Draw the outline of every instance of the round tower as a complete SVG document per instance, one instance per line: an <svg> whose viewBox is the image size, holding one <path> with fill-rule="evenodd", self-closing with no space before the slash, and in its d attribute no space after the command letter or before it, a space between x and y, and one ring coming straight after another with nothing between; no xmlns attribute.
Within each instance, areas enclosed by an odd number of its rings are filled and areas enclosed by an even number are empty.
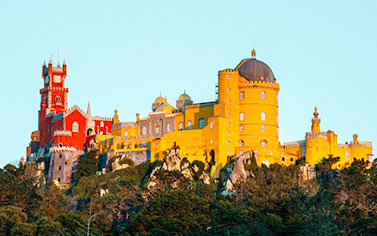
<svg viewBox="0 0 377 236"><path fill-rule="evenodd" d="M278 100L279 84L276 83L276 79L272 71L268 65L261 61L256 59L256 51L253 49L251 58L245 59L240 62L236 69L239 74L237 88L238 86L239 110L238 118L239 122L239 149L243 151L252 150L257 151L259 163L263 163L267 165L273 162L278 162L280 159L279 147Z"/></svg>

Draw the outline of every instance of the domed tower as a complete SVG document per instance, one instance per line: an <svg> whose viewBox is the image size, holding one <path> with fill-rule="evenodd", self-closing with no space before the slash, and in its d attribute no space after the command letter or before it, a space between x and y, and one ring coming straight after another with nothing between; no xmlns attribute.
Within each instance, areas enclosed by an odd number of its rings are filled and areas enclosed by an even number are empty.
<svg viewBox="0 0 377 236"><path fill-rule="evenodd" d="M193 101L192 101L190 96L187 93L186 95L186 91L184 91L184 93L180 95L177 101L176 100L176 105L177 109L179 112L183 112L184 110L184 105L193 104Z"/></svg>
<svg viewBox="0 0 377 236"><path fill-rule="evenodd" d="M155 112L157 108L164 104L167 104L167 99L161 96L161 93L160 96L156 98L153 104L152 105L152 111Z"/></svg>
<svg viewBox="0 0 377 236"><path fill-rule="evenodd" d="M228 141L234 148L232 155L251 150L258 152L258 161L267 165L280 161L278 129L278 100L279 84L276 83L276 79L272 71L268 65L261 61L256 59L256 51L253 49L251 58L242 60L234 70L224 70L219 72L219 104L224 104L224 111L227 122L231 133Z"/></svg>

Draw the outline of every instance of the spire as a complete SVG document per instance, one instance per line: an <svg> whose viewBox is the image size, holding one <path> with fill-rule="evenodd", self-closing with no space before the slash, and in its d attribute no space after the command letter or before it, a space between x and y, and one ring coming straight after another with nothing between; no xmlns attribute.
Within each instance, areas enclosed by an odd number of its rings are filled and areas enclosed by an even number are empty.
<svg viewBox="0 0 377 236"><path fill-rule="evenodd" d="M43 62L43 66L46 66L45 59Z"/></svg>
<svg viewBox="0 0 377 236"><path fill-rule="evenodd" d="M87 130L92 129L92 132L94 132L95 123L92 117L91 113L90 102L88 102L87 115L86 128Z"/></svg>
<svg viewBox="0 0 377 236"><path fill-rule="evenodd" d="M50 56L49 63L50 64L52 64L52 60Z"/></svg>
<svg viewBox="0 0 377 236"><path fill-rule="evenodd" d="M113 123L114 124L115 124L119 123L118 110L114 110Z"/></svg>
<svg viewBox="0 0 377 236"><path fill-rule="evenodd" d="M252 53L251 51L252 59L254 59L256 58L256 51L253 47Z"/></svg>
<svg viewBox="0 0 377 236"><path fill-rule="evenodd" d="M64 58L63 66L64 65L66 65L66 62Z"/></svg>

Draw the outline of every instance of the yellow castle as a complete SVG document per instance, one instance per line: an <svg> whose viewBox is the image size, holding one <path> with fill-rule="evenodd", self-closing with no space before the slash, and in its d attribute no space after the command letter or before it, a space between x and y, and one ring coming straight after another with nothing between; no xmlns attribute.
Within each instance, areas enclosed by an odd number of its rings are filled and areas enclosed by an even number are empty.
<svg viewBox="0 0 377 236"><path fill-rule="evenodd" d="M321 132L317 109L315 109L311 132L306 133L305 140L280 144L279 139L278 96L279 86L273 73L269 66L256 58L256 53L253 49L251 58L242 60L235 69L226 69L218 72L218 97L216 101L201 103L193 103L190 96L185 93L180 96L176 102L176 108L169 104L166 99L160 95L152 105L152 110L147 117L141 117L136 113L136 122L120 122L116 110L113 120L112 135L98 135L95 140L99 145L100 154L107 155L107 159L117 155L125 155L132 159L137 164L146 160L163 160L167 150L178 146L180 158L187 158L190 162L197 160L214 165L211 175L217 176L220 169L227 164L229 157L252 150L256 153L258 164L264 164L268 166L273 163L289 165L294 164L297 159L304 155L309 165L313 165L330 154L340 157L339 167L346 165L356 158L370 159L372 155L372 144L368 142L360 142L355 134L352 142L344 144L337 144L337 136L332 131Z"/></svg>

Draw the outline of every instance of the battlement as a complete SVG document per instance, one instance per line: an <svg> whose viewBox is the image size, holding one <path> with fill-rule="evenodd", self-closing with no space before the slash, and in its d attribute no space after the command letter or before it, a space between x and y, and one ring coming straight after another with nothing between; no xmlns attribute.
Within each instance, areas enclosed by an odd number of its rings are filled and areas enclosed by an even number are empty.
<svg viewBox="0 0 377 236"><path fill-rule="evenodd" d="M85 117L87 117L86 111L85 113L78 105L74 105L74 106L68 109L67 110L65 113L64 117L65 117L71 113L75 110L77 110Z"/></svg>
<svg viewBox="0 0 377 236"><path fill-rule="evenodd" d="M285 149L298 148L304 146L305 146L306 142L305 140L299 140L301 141L297 141L285 142L283 145L283 146Z"/></svg>
<svg viewBox="0 0 377 236"><path fill-rule="evenodd" d="M366 141L359 141L357 142L350 142L349 145L350 148L372 148L372 142Z"/></svg>
<svg viewBox="0 0 377 236"><path fill-rule="evenodd" d="M112 125L112 129L116 130L117 129L123 128L127 128L129 127L134 128L138 127L138 124L135 122L119 122L121 123L114 124Z"/></svg>
<svg viewBox="0 0 377 236"><path fill-rule="evenodd" d="M108 121L112 121L112 118L104 117L97 116L93 117L93 120L101 120Z"/></svg>
<svg viewBox="0 0 377 236"><path fill-rule="evenodd" d="M141 135L137 136L114 136L114 140L117 142L125 141L129 141L133 140L138 141L149 141L149 135Z"/></svg>
<svg viewBox="0 0 377 236"><path fill-rule="evenodd" d="M275 82L265 81L249 81L245 79L240 81L239 82L239 86L242 87L246 86L261 87L268 87L279 88L279 84Z"/></svg>
<svg viewBox="0 0 377 236"><path fill-rule="evenodd" d="M347 144L340 144L336 143L335 146L338 147L345 148L349 148L349 145Z"/></svg>
<svg viewBox="0 0 377 236"><path fill-rule="evenodd" d="M231 73L237 73L238 75L238 70L232 69L226 69L218 71L219 76L220 74Z"/></svg>
<svg viewBox="0 0 377 236"><path fill-rule="evenodd" d="M308 140L319 139L327 140L327 133L325 132L307 132L305 138L306 140L310 139Z"/></svg>
<svg viewBox="0 0 377 236"><path fill-rule="evenodd" d="M50 153L68 152L74 153L76 150L77 149L73 147L61 146L53 146L55 147L51 147L49 150Z"/></svg>
<svg viewBox="0 0 377 236"><path fill-rule="evenodd" d="M58 136L68 136L72 137L72 132L68 130L59 130L55 131L53 135L55 136L53 137Z"/></svg>

